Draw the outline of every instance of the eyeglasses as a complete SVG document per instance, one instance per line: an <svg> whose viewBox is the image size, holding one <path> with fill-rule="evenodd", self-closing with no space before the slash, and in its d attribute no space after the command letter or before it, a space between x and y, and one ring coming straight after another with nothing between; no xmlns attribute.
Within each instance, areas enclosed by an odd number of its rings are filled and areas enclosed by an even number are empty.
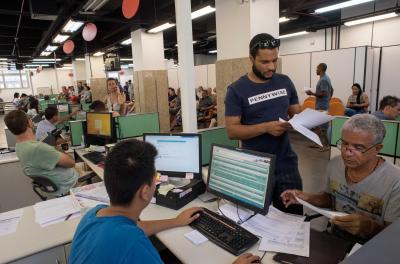
<svg viewBox="0 0 400 264"><path fill-rule="evenodd" d="M253 50L257 48L265 49L266 48L271 49L276 48L280 46L280 40L278 39L270 39L272 40L267 40L258 42L254 44L251 48L251 50Z"/></svg>
<svg viewBox="0 0 400 264"><path fill-rule="evenodd" d="M350 150L351 152L356 153L363 154L367 152L379 144L381 143L378 143L368 148L367 148L364 146L358 145L350 147L352 145L342 139L339 139L336 143L337 148L344 151L346 150Z"/></svg>

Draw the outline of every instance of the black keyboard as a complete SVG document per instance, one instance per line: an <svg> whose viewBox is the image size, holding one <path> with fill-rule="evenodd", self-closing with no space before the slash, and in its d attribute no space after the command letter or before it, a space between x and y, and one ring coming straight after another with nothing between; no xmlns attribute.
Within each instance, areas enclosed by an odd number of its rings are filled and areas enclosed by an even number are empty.
<svg viewBox="0 0 400 264"><path fill-rule="evenodd" d="M241 254L253 246L260 239L248 231L241 227L233 221L227 218L209 210L204 208L204 210L200 213L200 217L191 223L190 226L197 230L204 235L211 241L224 249L237 256Z"/></svg>
<svg viewBox="0 0 400 264"><path fill-rule="evenodd" d="M94 151L83 155L83 157L84 157L90 161L95 164L98 164L105 161L105 155L101 153Z"/></svg>

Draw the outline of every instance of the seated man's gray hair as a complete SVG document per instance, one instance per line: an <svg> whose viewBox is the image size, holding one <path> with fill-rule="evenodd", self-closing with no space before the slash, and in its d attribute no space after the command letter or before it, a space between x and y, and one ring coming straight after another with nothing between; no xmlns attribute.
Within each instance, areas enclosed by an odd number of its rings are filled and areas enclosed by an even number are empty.
<svg viewBox="0 0 400 264"><path fill-rule="evenodd" d="M344 125L342 129L343 130L361 133L367 133L371 134L374 138L373 144L383 143L382 142L386 134L386 130L381 120L374 116L370 114L357 114L350 118Z"/></svg>

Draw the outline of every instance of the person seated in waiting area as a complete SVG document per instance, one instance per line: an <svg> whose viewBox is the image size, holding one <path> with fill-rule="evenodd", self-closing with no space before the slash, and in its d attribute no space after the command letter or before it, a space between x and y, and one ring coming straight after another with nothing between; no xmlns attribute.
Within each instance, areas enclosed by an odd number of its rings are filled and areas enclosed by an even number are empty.
<svg viewBox="0 0 400 264"><path fill-rule="evenodd" d="M356 114L365 113L366 113L369 105L369 101L368 96L364 93L363 92L361 87L359 83L354 83L352 86L352 93L349 97L347 102L345 111L345 115L350 117Z"/></svg>
<svg viewBox="0 0 400 264"><path fill-rule="evenodd" d="M104 172L104 181L110 200L110 206L104 205L99 205L89 211L83 218L79 224L73 239L69 260L70 264L91 263L163 263L157 251L149 240L149 236L167 229L187 225L199 217L198 211L202 208L194 208L186 209L175 218L162 220L148 221L140 221L139 217L144 208L150 203L156 187L155 183L156 179L155 160L157 153L155 147L148 143L136 140L128 140L119 143L113 148L106 158ZM250 263L260 258L249 254L245 254L238 258L235 263Z"/></svg>
<svg viewBox="0 0 400 264"><path fill-rule="evenodd" d="M375 235L392 222L400 217L400 168L386 161L377 155L383 147L382 143L386 132L383 123L377 118L369 114L359 114L350 118L344 125L337 145L341 152L341 156L335 157L329 162L327 170L328 184L326 191L318 194L307 193L297 190L288 190L280 194L286 206L297 203L295 196L316 206L328 208L334 205L335 210L347 213L350 215L334 218L331 222L335 231L349 238L355 238L368 239Z"/></svg>
<svg viewBox="0 0 400 264"><path fill-rule="evenodd" d="M36 140L33 130L33 124L30 118L21 110L14 110L7 114L4 119L5 123L10 131L16 136L16 153L25 174L29 176L37 176L46 177L53 181L57 186L59 190L54 195L59 195L68 193L70 188L74 186L77 181L79 174L74 168L75 162L69 155L62 153L45 143Z"/></svg>
<svg viewBox="0 0 400 264"><path fill-rule="evenodd" d="M50 133L55 130L58 123L62 123L68 120L78 112L79 110L75 110L68 115L64 117L60 117L59 114L58 109L55 107L47 107L44 113L45 119L39 122L37 127L36 130L36 138L37 140L41 140L46 137L47 137L48 133ZM57 146L59 144L66 143L66 141L60 139L56 141Z"/></svg>
<svg viewBox="0 0 400 264"><path fill-rule="evenodd" d="M382 120L395 120L399 117L400 113L400 99L394 96L386 96L380 101L379 106L379 111L374 112L373 115Z"/></svg>

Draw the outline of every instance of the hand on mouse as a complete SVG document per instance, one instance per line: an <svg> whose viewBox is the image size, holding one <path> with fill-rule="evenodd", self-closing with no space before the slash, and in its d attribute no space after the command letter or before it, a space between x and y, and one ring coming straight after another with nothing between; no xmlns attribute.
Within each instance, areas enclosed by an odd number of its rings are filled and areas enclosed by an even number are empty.
<svg viewBox="0 0 400 264"><path fill-rule="evenodd" d="M175 218L177 226L184 226L189 224L199 217L200 215L199 213L195 213L202 210L202 208L200 207L194 207L185 210L182 212Z"/></svg>
<svg viewBox="0 0 400 264"><path fill-rule="evenodd" d="M256 263L260 263L260 257L252 254L250 253L245 253L241 255L232 263L235 264L245 264Z"/></svg>

